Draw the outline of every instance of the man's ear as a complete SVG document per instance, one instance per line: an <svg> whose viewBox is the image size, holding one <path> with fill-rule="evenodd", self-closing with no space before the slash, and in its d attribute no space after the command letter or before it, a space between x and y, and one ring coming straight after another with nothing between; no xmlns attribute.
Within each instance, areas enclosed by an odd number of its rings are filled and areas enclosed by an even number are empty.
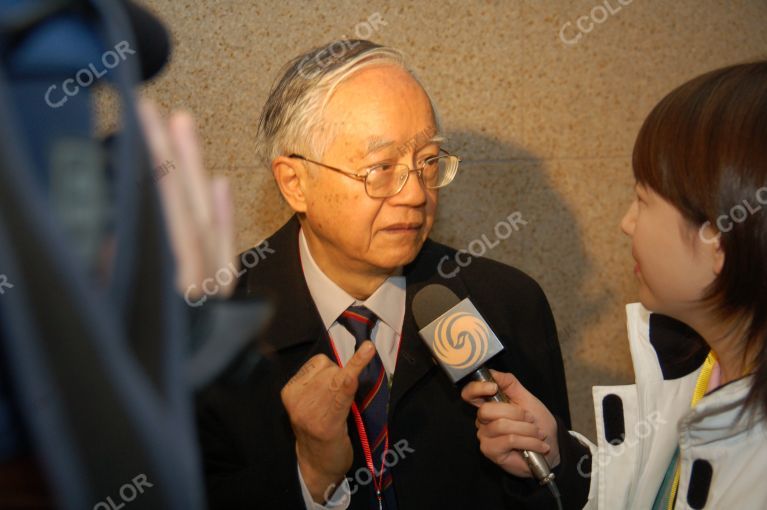
<svg viewBox="0 0 767 510"><path fill-rule="evenodd" d="M306 212L307 202L305 194L306 184L308 177L308 172L305 166L301 160L284 156L279 156L272 161L271 167L273 175L281 193L290 206L295 212L300 213Z"/></svg>

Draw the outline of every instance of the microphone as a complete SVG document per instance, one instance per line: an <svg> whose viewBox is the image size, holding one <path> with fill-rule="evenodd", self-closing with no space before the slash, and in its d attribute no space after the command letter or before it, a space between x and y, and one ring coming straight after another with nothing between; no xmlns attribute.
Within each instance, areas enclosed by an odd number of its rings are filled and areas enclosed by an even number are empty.
<svg viewBox="0 0 767 510"><path fill-rule="evenodd" d="M461 300L446 286L438 284L430 284L419 291L414 297L412 309L419 333L439 364L454 383L468 376L474 381L495 382L489 371L484 365L488 360L503 350L503 345L476 308L468 298ZM555 477L543 455L536 452L521 450L531 472L541 485L548 485ZM499 391L487 401L510 402L503 392Z"/></svg>

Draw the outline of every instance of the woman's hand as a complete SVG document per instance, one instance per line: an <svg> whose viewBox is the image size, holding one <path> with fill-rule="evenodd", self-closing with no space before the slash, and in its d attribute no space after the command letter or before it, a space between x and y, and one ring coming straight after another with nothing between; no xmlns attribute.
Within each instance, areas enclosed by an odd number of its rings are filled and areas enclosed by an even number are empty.
<svg viewBox="0 0 767 510"><path fill-rule="evenodd" d="M559 464L559 452L557 438L557 423L553 416L541 402L524 388L514 375L490 370L496 383L488 382L471 382L462 389L462 398L468 403L478 407L476 423L480 448L483 454L510 474L520 477L532 477L525 459L518 450L526 450L543 454L552 468ZM493 396L499 388L509 399L510 403L494 402L487 402L486 398Z"/></svg>

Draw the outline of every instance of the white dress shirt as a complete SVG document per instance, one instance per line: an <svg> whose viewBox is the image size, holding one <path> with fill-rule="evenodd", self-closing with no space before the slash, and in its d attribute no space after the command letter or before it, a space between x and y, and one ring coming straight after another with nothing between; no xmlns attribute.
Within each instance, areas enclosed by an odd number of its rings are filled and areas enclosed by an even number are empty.
<svg viewBox="0 0 767 510"><path fill-rule="evenodd" d="M350 306L365 306L379 318L370 334L390 382L393 376L403 326L406 300L405 276L395 275L387 278L365 302L357 300L342 289L321 270L312 257L302 229L299 233L299 251L304 276L311 296L319 312L324 326L332 340L341 362L343 366L355 353L355 340L353 335L343 326L337 322L337 318ZM314 502L298 469L300 483L304 500L307 510L345 510L350 503L348 495L350 491L348 480L344 480L324 506Z"/></svg>

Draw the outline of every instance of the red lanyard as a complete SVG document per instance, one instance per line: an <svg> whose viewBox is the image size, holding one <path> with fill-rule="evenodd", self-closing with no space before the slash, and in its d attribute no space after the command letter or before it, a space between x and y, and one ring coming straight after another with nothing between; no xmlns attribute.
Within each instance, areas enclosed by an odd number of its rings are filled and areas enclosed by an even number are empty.
<svg viewBox="0 0 767 510"><path fill-rule="evenodd" d="M381 491L385 465L385 455L388 450L389 443L388 424L385 425L385 436L384 453L381 459L381 466L379 478L376 481L375 469L369 440L362 417L356 402L353 402L351 407L364 455L367 467L371 474L371 479L374 486L379 504L379 508L382 508L382 504L383 496ZM336 349L332 337L328 334L328 338L336 360L339 366L343 365ZM400 335L399 341L397 359L399 356L399 352L402 342L402 335Z"/></svg>

